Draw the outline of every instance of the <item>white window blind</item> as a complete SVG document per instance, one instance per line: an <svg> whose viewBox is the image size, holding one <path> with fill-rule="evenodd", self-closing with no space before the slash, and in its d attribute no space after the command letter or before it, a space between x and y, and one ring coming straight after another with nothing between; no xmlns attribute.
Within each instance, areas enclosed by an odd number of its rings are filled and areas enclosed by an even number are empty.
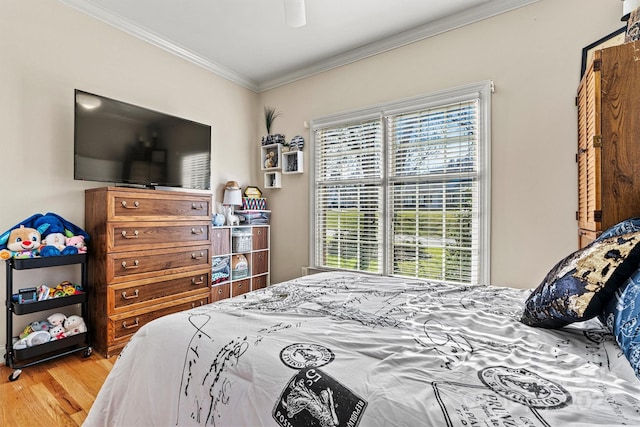
<svg viewBox="0 0 640 427"><path fill-rule="evenodd" d="M328 127L318 131L316 138L317 149L315 221L317 234L316 258L325 267L367 271L382 273L383 269L382 249L379 245L383 238L380 207L383 201L383 153L382 124L380 120L375 119L334 127Z"/></svg>
<svg viewBox="0 0 640 427"><path fill-rule="evenodd" d="M462 102L394 115L387 116L387 135L389 163L389 212L391 235L389 250L391 263L388 267L392 274L397 275L466 283L478 283L477 253L478 249L477 220L479 210L478 199L478 100Z"/></svg>
<svg viewBox="0 0 640 427"><path fill-rule="evenodd" d="M311 255L310 266L321 269L341 269L469 284L489 283L490 167L490 95L493 84L488 81L314 120L311 146L313 159Z"/></svg>

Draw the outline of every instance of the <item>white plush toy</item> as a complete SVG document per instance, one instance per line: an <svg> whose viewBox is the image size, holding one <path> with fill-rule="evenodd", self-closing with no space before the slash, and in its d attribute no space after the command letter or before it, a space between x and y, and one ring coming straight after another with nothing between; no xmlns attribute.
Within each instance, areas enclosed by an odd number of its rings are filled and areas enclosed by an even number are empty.
<svg viewBox="0 0 640 427"><path fill-rule="evenodd" d="M49 331L51 338L51 340L55 340L65 338L67 336L64 328L62 325L58 325L51 328Z"/></svg>
<svg viewBox="0 0 640 427"><path fill-rule="evenodd" d="M87 328L83 318L77 315L69 315L64 322L64 327L66 336L70 336L86 332Z"/></svg>
<svg viewBox="0 0 640 427"><path fill-rule="evenodd" d="M54 313L47 317L48 324L49 323L52 327L59 326L63 326L65 319L67 318L64 314L60 313Z"/></svg>
<svg viewBox="0 0 640 427"><path fill-rule="evenodd" d="M26 341L27 347L30 347L38 345L43 344L50 341L51 337L48 331L37 331L30 334L26 337Z"/></svg>

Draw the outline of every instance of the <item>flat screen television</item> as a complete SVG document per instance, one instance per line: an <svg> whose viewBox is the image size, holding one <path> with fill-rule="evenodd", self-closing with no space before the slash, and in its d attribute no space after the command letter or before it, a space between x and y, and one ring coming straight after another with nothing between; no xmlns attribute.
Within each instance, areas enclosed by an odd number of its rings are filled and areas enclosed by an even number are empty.
<svg viewBox="0 0 640 427"><path fill-rule="evenodd" d="M192 121L76 89L75 93L74 134L74 179L143 187L177 187L188 189L211 190L211 126Z"/></svg>

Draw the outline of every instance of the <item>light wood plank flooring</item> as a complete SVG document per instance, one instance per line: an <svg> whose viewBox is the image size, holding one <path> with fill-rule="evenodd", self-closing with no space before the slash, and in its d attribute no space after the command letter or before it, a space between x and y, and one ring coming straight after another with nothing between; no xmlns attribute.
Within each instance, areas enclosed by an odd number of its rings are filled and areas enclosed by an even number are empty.
<svg viewBox="0 0 640 427"><path fill-rule="evenodd" d="M61 426L80 426L84 421L91 406L107 375L113 366L117 356L107 359L95 352L85 359L80 352L25 368L17 381L9 382L9 376L14 370L0 362L0 426L14 427Z"/></svg>

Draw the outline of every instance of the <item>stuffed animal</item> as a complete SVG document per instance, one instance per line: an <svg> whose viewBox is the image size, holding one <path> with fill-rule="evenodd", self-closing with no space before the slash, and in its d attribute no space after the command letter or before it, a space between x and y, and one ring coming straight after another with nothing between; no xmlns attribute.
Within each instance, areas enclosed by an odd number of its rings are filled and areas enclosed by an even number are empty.
<svg viewBox="0 0 640 427"><path fill-rule="evenodd" d="M40 249L41 256L46 257L68 255L74 255L79 253L78 248L74 245L68 245L66 241L70 238L61 233L49 233L43 241L44 245ZM77 236L83 240L84 240L84 236Z"/></svg>
<svg viewBox="0 0 640 427"><path fill-rule="evenodd" d="M40 245L41 247L41 233L36 229L22 226L12 229L9 233L6 244L7 248L0 251L0 259L19 258L29 258L38 256Z"/></svg>
<svg viewBox="0 0 640 427"><path fill-rule="evenodd" d="M77 253L81 254L82 253L86 253L87 249L84 236L80 235L70 237L66 238L66 246L69 247L73 247L77 248Z"/></svg>
<svg viewBox="0 0 640 427"><path fill-rule="evenodd" d="M52 246L56 248L61 251L65 248L66 244L66 238L64 234L60 233L49 233L42 241L42 246Z"/></svg>
<svg viewBox="0 0 640 427"><path fill-rule="evenodd" d="M49 331L50 327L50 324L46 321L36 321L28 325L19 336L21 339L26 337L30 334L34 332L41 331Z"/></svg>
<svg viewBox="0 0 640 427"><path fill-rule="evenodd" d="M66 332L63 326L61 325L57 325L59 326L52 327L49 331L51 338L51 340L56 340L60 339L65 338L67 337Z"/></svg>
<svg viewBox="0 0 640 427"><path fill-rule="evenodd" d="M48 331L37 331L30 334L26 337L26 341L27 347L31 347L37 345L43 344L50 341L51 337Z"/></svg>
<svg viewBox="0 0 640 427"><path fill-rule="evenodd" d="M272 168L277 166L277 160L274 155L276 155L274 151L269 151L266 155L265 164L265 168Z"/></svg>
<svg viewBox="0 0 640 427"><path fill-rule="evenodd" d="M48 324L49 323L52 327L59 326L63 326L65 320L66 320L67 316L61 313L54 313L47 317Z"/></svg>
<svg viewBox="0 0 640 427"><path fill-rule="evenodd" d="M24 338L19 339L13 346L15 350L20 350L37 345L45 343L51 340L49 333L45 331L38 331L30 334Z"/></svg>
<svg viewBox="0 0 640 427"><path fill-rule="evenodd" d="M64 321L64 327L66 336L70 336L86 332L87 328L83 318L77 315L69 315Z"/></svg>

